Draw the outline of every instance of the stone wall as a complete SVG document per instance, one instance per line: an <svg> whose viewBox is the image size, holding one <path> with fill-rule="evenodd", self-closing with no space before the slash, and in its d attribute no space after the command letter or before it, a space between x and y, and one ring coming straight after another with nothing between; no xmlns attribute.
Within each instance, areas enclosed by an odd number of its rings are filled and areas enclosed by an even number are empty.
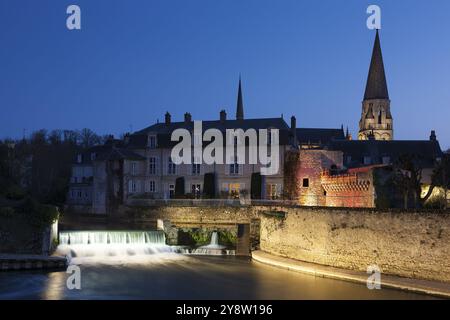
<svg viewBox="0 0 450 320"><path fill-rule="evenodd" d="M343 268L364 271L371 265L378 265L384 273L407 277L450 282L450 213L417 213L381 212L366 210L319 209L299 208L279 208L287 213L284 218L265 214L261 216L260 246L262 251L303 261Z"/></svg>

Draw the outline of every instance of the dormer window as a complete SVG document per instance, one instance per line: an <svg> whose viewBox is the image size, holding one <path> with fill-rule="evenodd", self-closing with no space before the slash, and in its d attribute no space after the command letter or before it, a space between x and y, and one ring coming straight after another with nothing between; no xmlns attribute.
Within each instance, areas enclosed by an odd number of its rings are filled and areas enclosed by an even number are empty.
<svg viewBox="0 0 450 320"><path fill-rule="evenodd" d="M157 144L156 136L154 135L150 136L149 137L149 148L154 149L156 148Z"/></svg>

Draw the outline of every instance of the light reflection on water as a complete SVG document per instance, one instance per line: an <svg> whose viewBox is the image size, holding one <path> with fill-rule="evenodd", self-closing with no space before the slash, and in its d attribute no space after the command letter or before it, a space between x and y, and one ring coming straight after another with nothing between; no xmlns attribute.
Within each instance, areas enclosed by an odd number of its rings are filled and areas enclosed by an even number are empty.
<svg viewBox="0 0 450 320"><path fill-rule="evenodd" d="M186 256L173 253L166 253L141 256L113 257L90 257L74 258L71 262L81 267L81 290L67 290L66 281L69 275L64 272L22 272L0 273L0 299L422 299L430 297L389 289L369 290L363 285L311 276L271 267L246 259L231 257L212 257Z"/></svg>

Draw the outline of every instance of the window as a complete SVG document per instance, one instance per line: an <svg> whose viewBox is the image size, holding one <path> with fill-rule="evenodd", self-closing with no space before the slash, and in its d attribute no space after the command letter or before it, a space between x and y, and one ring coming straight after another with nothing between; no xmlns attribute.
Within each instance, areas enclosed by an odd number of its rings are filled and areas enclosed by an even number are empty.
<svg viewBox="0 0 450 320"><path fill-rule="evenodd" d="M80 163L82 162L82 156L83 155L79 154L77 156L77 162Z"/></svg>
<svg viewBox="0 0 450 320"><path fill-rule="evenodd" d="M347 156L346 159L346 163L349 164L351 163L352 159L352 157L351 156Z"/></svg>
<svg viewBox="0 0 450 320"><path fill-rule="evenodd" d="M371 163L371 157L369 156L364 156L363 160L363 164L366 165L370 165Z"/></svg>
<svg viewBox="0 0 450 320"><path fill-rule="evenodd" d="M303 178L302 185L302 187L307 188L309 187L309 178Z"/></svg>
<svg viewBox="0 0 450 320"><path fill-rule="evenodd" d="M156 136L149 136L149 148L154 149L155 149L157 145L156 140Z"/></svg>
<svg viewBox="0 0 450 320"><path fill-rule="evenodd" d="M79 190L77 194L78 198L82 198L82 192L80 191Z"/></svg>
<svg viewBox="0 0 450 320"><path fill-rule="evenodd" d="M229 195L234 198L239 198L240 194L240 190L241 186L239 183L231 183L228 185Z"/></svg>
<svg viewBox="0 0 450 320"><path fill-rule="evenodd" d="M169 176L170 174L172 175L176 174L176 164L174 164L171 157L169 157L168 160L168 172Z"/></svg>
<svg viewBox="0 0 450 320"><path fill-rule="evenodd" d="M200 164L197 164L193 163L192 166L192 175L200 175Z"/></svg>
<svg viewBox="0 0 450 320"><path fill-rule="evenodd" d="M175 194L175 186L174 184L170 184L169 187L169 198L173 198Z"/></svg>
<svg viewBox="0 0 450 320"><path fill-rule="evenodd" d="M200 198L201 194L201 185L199 184L192 184L191 188L192 192L192 194L196 199Z"/></svg>
<svg viewBox="0 0 450 320"><path fill-rule="evenodd" d="M149 192L153 193L156 192L156 185L155 181L149 181Z"/></svg>
<svg viewBox="0 0 450 320"><path fill-rule="evenodd" d="M137 189L137 186L136 181L132 180L130 180L129 183L129 193L136 193Z"/></svg>
<svg viewBox="0 0 450 320"><path fill-rule="evenodd" d="M277 184L268 184L267 186L267 190L268 198L273 200L277 199L279 195L278 192L278 188Z"/></svg>
<svg viewBox="0 0 450 320"><path fill-rule="evenodd" d="M237 157L235 157L234 162L235 163L230 164L229 171L230 175L239 175L239 164L237 162Z"/></svg>
<svg viewBox="0 0 450 320"><path fill-rule="evenodd" d="M96 159L96 153L91 153L91 161L97 160Z"/></svg>
<svg viewBox="0 0 450 320"><path fill-rule="evenodd" d="M156 157L150 157L149 160L149 174L152 175L156 175Z"/></svg>
<svg viewBox="0 0 450 320"><path fill-rule="evenodd" d="M131 165L131 174L133 175L137 175L137 164L136 162L132 162Z"/></svg>
<svg viewBox="0 0 450 320"><path fill-rule="evenodd" d="M388 156L383 156L382 159L382 163L385 164L390 164L391 160L390 162L390 157Z"/></svg>

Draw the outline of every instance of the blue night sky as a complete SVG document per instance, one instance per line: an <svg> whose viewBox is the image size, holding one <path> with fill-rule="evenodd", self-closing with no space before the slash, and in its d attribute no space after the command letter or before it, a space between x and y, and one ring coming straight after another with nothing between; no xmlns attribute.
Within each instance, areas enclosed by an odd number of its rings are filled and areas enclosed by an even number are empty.
<svg viewBox="0 0 450 320"><path fill-rule="evenodd" d="M164 118L165 111L169 110L174 121L182 120L184 112L189 111L195 120L218 119L220 109L225 108L230 118L234 117L239 73L242 73L245 113L247 118L284 116L288 123L291 115L295 113L299 127L335 127L348 125L355 138L375 32L366 28L366 9L369 4L378 4L382 10L381 40L394 120L395 139L428 139L431 128L435 129L443 149L450 148L450 0L417 1L374 1L354 0L328 1L270 0L44 0L0 0L0 137L21 137L25 128L27 133L40 128L80 129L87 126L100 134L136 131ZM71 4L80 5L82 12L82 31L69 31L66 27L66 8Z"/></svg>

